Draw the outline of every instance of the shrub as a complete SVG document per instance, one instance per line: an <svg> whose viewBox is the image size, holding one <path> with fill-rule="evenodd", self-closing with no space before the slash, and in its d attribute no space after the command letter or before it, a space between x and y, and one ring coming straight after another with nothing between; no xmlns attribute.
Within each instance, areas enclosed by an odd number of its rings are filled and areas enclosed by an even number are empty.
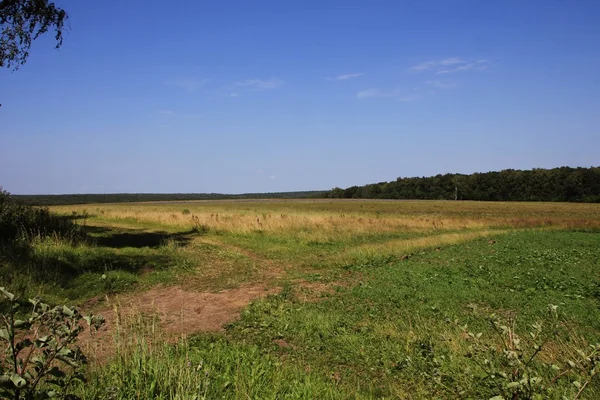
<svg viewBox="0 0 600 400"><path fill-rule="evenodd" d="M68 392L75 381L84 381L83 375L79 370L86 362L86 358L75 344L79 335L83 329L82 320L86 321L91 329L100 327L104 321L101 317L91 316L83 317L77 310L64 306L51 307L37 299L29 299L32 307L28 317L23 320L19 319L21 304L15 295L0 286L1 304L3 308L0 324L0 342L3 346L0 362L0 397L7 399L43 399L50 398L77 399L78 397Z"/></svg>
<svg viewBox="0 0 600 400"><path fill-rule="evenodd" d="M73 237L79 234L79 228L69 219L51 214L47 208L39 208L20 204L11 199L10 194L0 188L0 243L10 244L22 239L31 238L36 236L43 237L54 234L62 236L69 236Z"/></svg>
<svg viewBox="0 0 600 400"><path fill-rule="evenodd" d="M574 390L574 399L578 399L596 376L600 365L600 344L590 345L588 350L575 349L573 359L555 360L554 364L546 364L547 370L541 369L537 359L549 342L559 340L559 327L557 306L549 305L550 316L547 321L531 324L526 335L517 335L515 327L515 319L505 323L495 315L490 316L490 325L499 338L500 345L487 343L482 340L482 334L467 333L472 344L468 355L483 372L485 376L481 382L484 386L488 385L494 394L493 400L511 399L543 399L553 397L560 379L570 381Z"/></svg>

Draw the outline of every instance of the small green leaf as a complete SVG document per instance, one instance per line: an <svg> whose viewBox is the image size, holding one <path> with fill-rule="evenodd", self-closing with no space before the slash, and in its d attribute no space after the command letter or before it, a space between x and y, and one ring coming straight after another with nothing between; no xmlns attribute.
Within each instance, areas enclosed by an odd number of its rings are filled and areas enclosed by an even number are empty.
<svg viewBox="0 0 600 400"><path fill-rule="evenodd" d="M575 387L580 388L581 388L581 383L578 381L574 381L572 382Z"/></svg>
<svg viewBox="0 0 600 400"><path fill-rule="evenodd" d="M4 287L0 287L0 291L8 300L13 301L15 296L11 293L7 291Z"/></svg>
<svg viewBox="0 0 600 400"><path fill-rule="evenodd" d="M497 395L499 396L495 396L489 399L490 400L505 400L503 396Z"/></svg>
<svg viewBox="0 0 600 400"><path fill-rule="evenodd" d="M505 386L509 389L515 388L520 386L522 384L519 382L511 382L509 383Z"/></svg>
<svg viewBox="0 0 600 400"><path fill-rule="evenodd" d="M540 377L532 377L530 381L533 385L537 385L538 383L542 382L542 378Z"/></svg>
<svg viewBox="0 0 600 400"><path fill-rule="evenodd" d="M6 328L2 328L1 330L0 328L0 339L9 340L9 336L8 331Z"/></svg>
<svg viewBox="0 0 600 400"><path fill-rule="evenodd" d="M29 321L15 320L14 323L14 327L17 328L27 328L32 325L31 324Z"/></svg>
<svg viewBox="0 0 600 400"><path fill-rule="evenodd" d="M62 309L63 313L70 317L73 317L75 314L74 310L73 310L66 306L63 306Z"/></svg>
<svg viewBox="0 0 600 400"><path fill-rule="evenodd" d="M35 340L35 346L39 348L44 347L48 344L49 338L49 336L42 336L44 337L40 337Z"/></svg>
<svg viewBox="0 0 600 400"><path fill-rule="evenodd" d="M73 354L72 350L69 349L65 347L64 348L63 346L57 354L57 355L62 356L71 356Z"/></svg>
<svg viewBox="0 0 600 400"><path fill-rule="evenodd" d="M25 379L24 379L19 375L15 373L14 372L10 379L16 387L20 389L21 388L25 387L27 383Z"/></svg>

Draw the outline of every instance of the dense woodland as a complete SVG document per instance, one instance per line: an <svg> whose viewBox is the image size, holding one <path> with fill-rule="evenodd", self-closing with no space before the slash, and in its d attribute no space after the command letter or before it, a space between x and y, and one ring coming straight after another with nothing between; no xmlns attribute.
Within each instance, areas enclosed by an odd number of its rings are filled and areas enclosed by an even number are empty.
<svg viewBox="0 0 600 400"><path fill-rule="evenodd" d="M552 169L514 170L510 169L497 172L466 174L448 174L425 177L398 178L394 181L355 186L344 189L336 188L329 191L309 191L235 194L203 193L142 193L96 194L30 195L12 195L13 199L21 203L31 205L48 205L158 201L184 201L197 200L287 198L291 199L304 198L342 198L387 199L469 200L488 201L551 201L574 202L600 202L600 167L581 168L561 167Z"/></svg>
<svg viewBox="0 0 600 400"><path fill-rule="evenodd" d="M34 205L61 205L78 204L101 203L136 202L161 201L175 201L208 200L245 199L257 199L274 198L283 199L287 198L291 199L313 197L324 197L327 191L300 191L294 192L253 193L239 194L199 193L134 193L100 194L72 194L50 195L11 195L13 199L23 204Z"/></svg>
<svg viewBox="0 0 600 400"><path fill-rule="evenodd" d="M397 178L395 181L378 183L361 186L353 186L345 189L335 188L325 194L327 198L401 199L424 199L439 200L448 199L491 201L551 201L574 202L600 202L600 167L580 168L561 167L552 169L514 170L510 169L497 172L477 173L468 175L460 174L449 174L426 177Z"/></svg>

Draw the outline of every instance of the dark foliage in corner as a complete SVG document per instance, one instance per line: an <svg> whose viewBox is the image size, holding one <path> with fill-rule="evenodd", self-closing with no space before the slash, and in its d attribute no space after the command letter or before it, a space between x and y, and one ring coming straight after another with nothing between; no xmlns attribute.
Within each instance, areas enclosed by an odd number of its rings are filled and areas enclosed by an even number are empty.
<svg viewBox="0 0 600 400"><path fill-rule="evenodd" d="M68 17L66 12L47 0L0 0L0 67L17 68L26 62L32 42L53 27L55 31L56 49L62 45L63 33Z"/></svg>

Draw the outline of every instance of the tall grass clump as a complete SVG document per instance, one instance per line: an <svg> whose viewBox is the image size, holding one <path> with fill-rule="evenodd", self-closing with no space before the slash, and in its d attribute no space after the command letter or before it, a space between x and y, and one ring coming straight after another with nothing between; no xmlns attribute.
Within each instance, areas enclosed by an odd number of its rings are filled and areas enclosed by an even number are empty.
<svg viewBox="0 0 600 400"><path fill-rule="evenodd" d="M35 237L59 236L64 237L74 237L80 232L78 228L69 218L52 214L47 208L41 208L29 206L17 203L11 198L9 193L0 189L0 245L9 245L22 240L29 240Z"/></svg>
<svg viewBox="0 0 600 400"><path fill-rule="evenodd" d="M0 284L16 288L19 292L34 296L41 294L39 290L40 285L52 285L59 281L63 273L65 262L56 255L60 251L74 249L78 243L83 243L84 235L82 229L72 221L76 216L60 216L52 213L46 208L41 208L20 204L12 199L8 192L0 190ZM56 257L48 257L51 252Z"/></svg>
<svg viewBox="0 0 600 400"><path fill-rule="evenodd" d="M109 398L114 400L145 399L237 399L259 398L328 399L348 398L348 394L341 391L321 376L307 371L303 368L284 363L281 359L265 354L258 346L230 341L222 335L204 334L187 339L170 337L161 329L159 317L155 314L144 314L137 311L127 313L115 306L113 344L108 347L108 356L105 348L98 351L88 348L86 352L97 357L93 367L88 370L87 384L79 386L78 393L83 399Z"/></svg>

